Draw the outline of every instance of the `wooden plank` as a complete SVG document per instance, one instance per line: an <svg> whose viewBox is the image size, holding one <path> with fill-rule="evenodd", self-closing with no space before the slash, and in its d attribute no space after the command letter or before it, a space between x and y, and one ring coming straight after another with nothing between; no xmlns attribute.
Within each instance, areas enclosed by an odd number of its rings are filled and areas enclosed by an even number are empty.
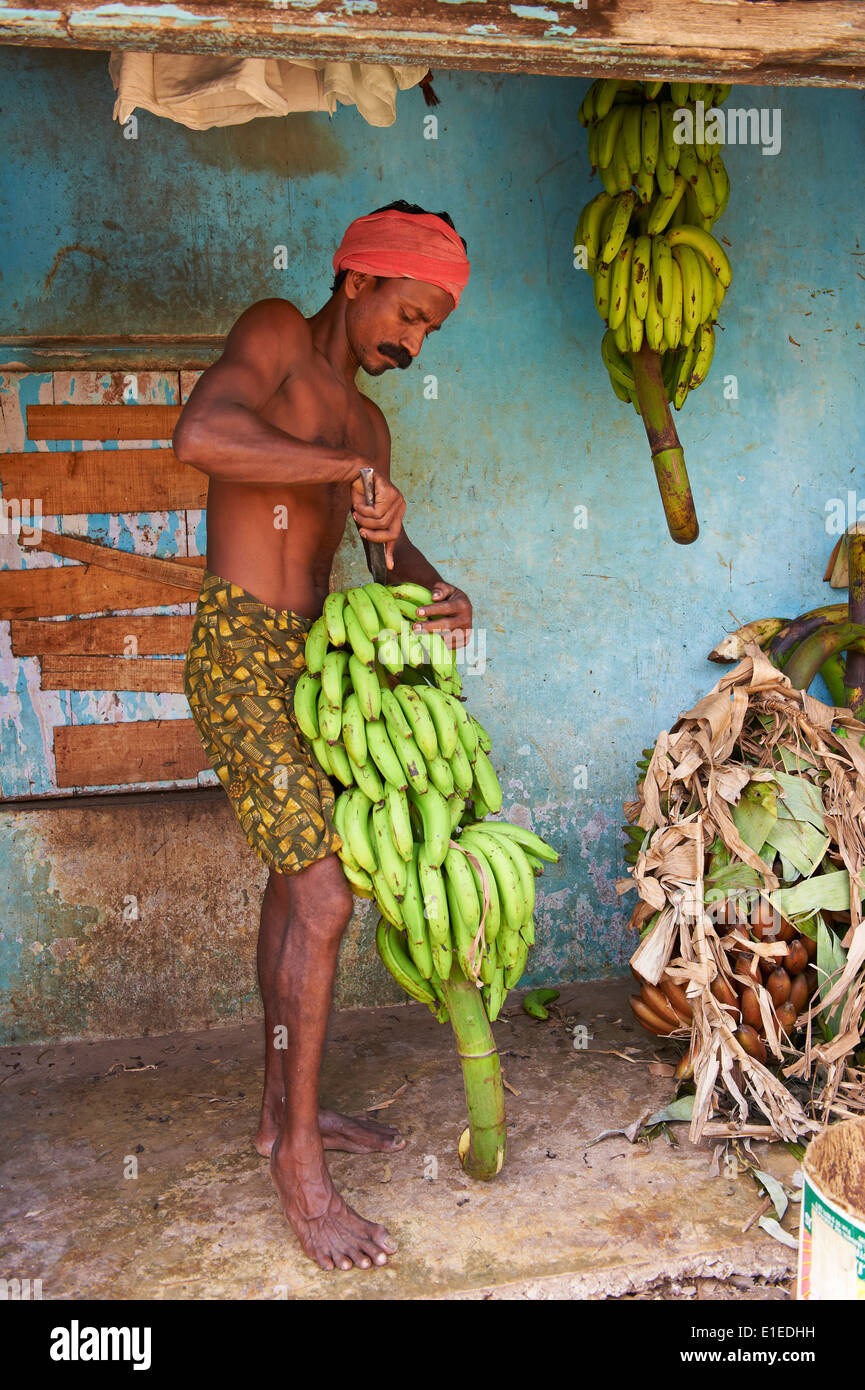
<svg viewBox="0 0 865 1390"><path fill-rule="evenodd" d="M184 693L183 675L184 661L180 659L163 658L65 655L48 654L41 658L41 690L84 690L141 691L161 693Z"/></svg>
<svg viewBox="0 0 865 1390"><path fill-rule="evenodd" d="M185 587L144 580L139 577L114 573L99 566L73 566L0 571L0 619L29 619L115 612L119 610L165 606L189 603L193 597Z"/></svg>
<svg viewBox="0 0 865 1390"><path fill-rule="evenodd" d="M119 573L137 576L148 581L174 584L197 595L201 584L201 577L195 567L185 564L184 559L162 559L95 543L81 538L45 531L32 544L33 548L47 551L59 556L86 564L92 564Z"/></svg>
<svg viewBox="0 0 865 1390"><path fill-rule="evenodd" d="M158 781L191 779L208 766L195 723L190 720L137 721L112 724L61 726L53 731L57 787L112 786Z"/></svg>
<svg viewBox="0 0 865 1390"><path fill-rule="evenodd" d="M27 410L27 437L32 440L150 440L161 439L170 440L182 409L177 405L146 404L138 405L74 405L28 405Z"/></svg>
<svg viewBox="0 0 865 1390"><path fill-rule="evenodd" d="M208 479L205 474L179 462L171 449L101 450L0 453L0 478L4 497L40 499L43 515L112 513L202 508L206 506Z"/></svg>
<svg viewBox="0 0 865 1390"><path fill-rule="evenodd" d="M0 43L52 45L88 49L132 49L284 59L287 55L307 59L403 64L428 63L434 68L647 78L657 76L751 83L865 86L865 9L860 0L596 0L518 6L507 0L467 0L459 4L430 0L378 0L374 3L333 5L332 0L298 0L290 5L249 0L186 0L180 23L175 10L136 1L107 6L99 0L69 0L66 6L0 8ZM423 110L415 91L400 97L410 111Z"/></svg>
<svg viewBox="0 0 865 1390"><path fill-rule="evenodd" d="M61 622L33 620L16 620L11 623L11 650L15 657L58 655L97 655L131 657L166 656L186 653L194 621L194 615L129 615L122 617L95 617Z"/></svg>

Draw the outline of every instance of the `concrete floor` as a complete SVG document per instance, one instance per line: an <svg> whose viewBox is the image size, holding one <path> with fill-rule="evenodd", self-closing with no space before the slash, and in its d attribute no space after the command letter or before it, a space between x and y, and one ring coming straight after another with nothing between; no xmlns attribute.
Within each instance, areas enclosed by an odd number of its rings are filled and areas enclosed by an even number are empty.
<svg viewBox="0 0 865 1390"><path fill-rule="evenodd" d="M325 1274L304 1258L278 1207L266 1164L252 1148L261 1088L261 1023L141 1039L2 1050L0 1057L3 1150L0 1162L0 1277L41 1278L44 1299L128 1299L423 1298L786 1297L796 1254L754 1227L745 1235L741 1228L760 1200L751 1177L710 1176L711 1147L694 1148L677 1125L678 1148L659 1138L648 1147L616 1137L585 1147L603 1129L622 1126L673 1097L673 1081L648 1072L653 1057L675 1061L676 1049L651 1038L633 1023L627 1003L630 980L564 986L555 1017L543 1024L524 1015L514 992L495 1030L507 1083L508 1157L494 1183L478 1185L463 1174L455 1149L466 1111L452 1033L418 1004L335 1014L322 1078L325 1103L358 1113L401 1092L375 1115L400 1126L409 1146L394 1157L331 1154L331 1173L352 1206L387 1225L401 1247L387 1268ZM758 1143L753 1149L763 1167L788 1180L797 1165L782 1147ZM574 1050L573 1024L588 1025L588 1050Z"/></svg>

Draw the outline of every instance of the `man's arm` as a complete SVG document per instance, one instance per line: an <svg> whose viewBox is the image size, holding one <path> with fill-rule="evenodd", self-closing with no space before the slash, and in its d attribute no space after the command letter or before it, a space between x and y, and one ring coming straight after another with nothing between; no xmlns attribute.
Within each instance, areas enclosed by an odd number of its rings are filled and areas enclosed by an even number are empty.
<svg viewBox="0 0 865 1390"><path fill-rule="evenodd" d="M309 325L296 307L283 299L262 300L243 313L229 332L221 359L205 371L192 391L174 432L173 447L178 459L221 481L255 484L297 484L354 480L369 461L353 452L301 440L266 422L257 414L310 350Z"/></svg>
<svg viewBox="0 0 865 1390"><path fill-rule="evenodd" d="M465 645L472 627L472 606L466 594L445 580L408 538L402 525L392 547L392 564L387 581L395 585L404 580L422 584L431 590L434 602L419 610L419 616L425 620L416 624L414 629L424 631L441 630L452 646ZM381 478L390 486L391 442L386 419L377 405L365 397L377 430L380 445L374 467L377 484ZM376 530L377 516L365 505L362 483L359 479L352 489L353 513L369 560L368 542L380 538ZM405 503L397 492L404 511Z"/></svg>

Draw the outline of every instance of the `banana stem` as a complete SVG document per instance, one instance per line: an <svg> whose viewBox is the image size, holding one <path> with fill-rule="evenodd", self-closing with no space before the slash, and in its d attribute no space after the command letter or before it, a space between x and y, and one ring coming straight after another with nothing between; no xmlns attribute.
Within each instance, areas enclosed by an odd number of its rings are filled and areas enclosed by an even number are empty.
<svg viewBox="0 0 865 1390"><path fill-rule="evenodd" d="M462 1065L466 1100L469 1114L470 1144L462 1165L470 1177L484 1181L492 1180L502 1167L506 1148L504 1096L499 1058L480 991L466 978L455 960L450 977L442 986Z"/></svg>
<svg viewBox="0 0 865 1390"><path fill-rule="evenodd" d="M675 428L662 378L660 355L644 342L638 353L631 354L637 399L649 443L659 489L670 534L673 540L680 544L690 544L697 539L699 528L682 448Z"/></svg>
<svg viewBox="0 0 865 1390"><path fill-rule="evenodd" d="M860 532L858 528L848 532L848 566L849 570L848 619L851 624L865 625L865 532ZM862 718L865 704L865 654L854 650L848 654L844 683L845 703L858 718Z"/></svg>
<svg viewBox="0 0 865 1390"><path fill-rule="evenodd" d="M784 667L784 672L795 688L807 690L826 661L840 652L852 650L865 639L865 626L849 623L826 625L803 641L791 654Z"/></svg>

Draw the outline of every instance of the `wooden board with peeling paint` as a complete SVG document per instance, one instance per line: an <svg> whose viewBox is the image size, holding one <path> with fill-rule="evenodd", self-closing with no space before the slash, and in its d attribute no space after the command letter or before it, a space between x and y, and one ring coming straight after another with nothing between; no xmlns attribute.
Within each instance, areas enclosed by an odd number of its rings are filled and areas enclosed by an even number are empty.
<svg viewBox="0 0 865 1390"><path fill-rule="evenodd" d="M661 72L685 78L759 84L865 86L865 9L858 0L581 0L547 0L543 3L515 4L507 0L267 0L223 0L218 4L187 4L181 9L137 3L102 4L97 0L77 0L62 10L23 5L0 4L0 43L103 49L131 49L284 59L288 57L370 63L407 64L427 63L442 68L584 76L653 77Z"/></svg>
<svg viewBox="0 0 865 1390"><path fill-rule="evenodd" d="M106 792L215 784L214 777L192 750L188 707L178 674L183 662L151 659L182 655L182 638L192 621L195 599L159 583L68 560L25 543L31 526L159 559L187 561L203 555L206 482L192 470L180 470L175 493L166 463L165 437L119 438L138 425L134 412L141 405L144 422L164 432L194 384L197 373L141 372L0 373L0 474L5 502L18 501L23 529L5 507L0 532L0 735L3 752L0 793L3 800L96 791ZM87 495L75 459L96 483L93 495L98 506L132 504L136 511L82 511ZM33 503L52 474L50 456L55 454L63 482L55 496L49 487L38 517ZM67 419L69 430L88 430L114 438L63 438L56 421ZM132 462L125 481L110 482L109 452L121 463ZM141 633L142 645L129 665L129 635ZM160 765L157 744L147 733L159 729L167 758ZM121 690L115 678L120 670L129 685ZM52 635L41 642L39 629L51 627ZM54 749L64 749L58 774ZM144 736L146 757L134 752ZM140 511L145 500L163 506ZM15 498L27 482L30 496ZM106 765L99 766L99 749L105 749ZM32 438L27 431L28 412L33 423ZM10 461L4 475L3 453Z"/></svg>

